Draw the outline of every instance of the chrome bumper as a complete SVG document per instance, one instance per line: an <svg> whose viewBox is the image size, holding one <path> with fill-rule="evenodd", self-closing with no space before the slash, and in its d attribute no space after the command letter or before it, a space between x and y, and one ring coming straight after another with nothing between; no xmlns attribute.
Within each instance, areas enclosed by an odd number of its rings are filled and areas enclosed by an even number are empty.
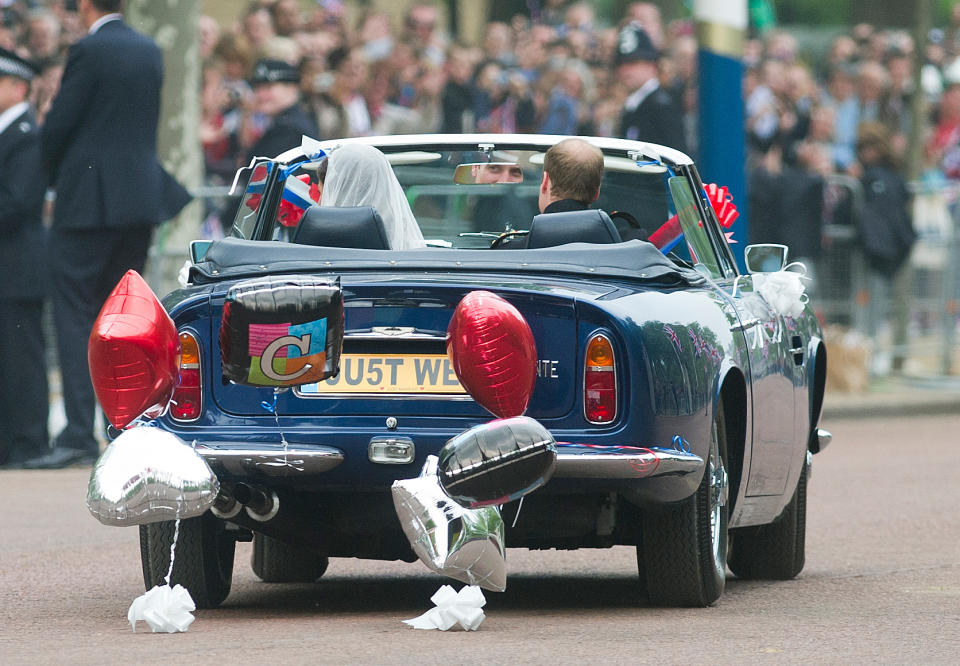
<svg viewBox="0 0 960 666"><path fill-rule="evenodd" d="M817 434L817 438L819 446L818 451L822 451L825 448L831 443L832 439L832 434L828 431L818 427Z"/></svg>
<svg viewBox="0 0 960 666"><path fill-rule="evenodd" d="M637 479L670 476L684 477L690 475L699 480L704 470L704 460L695 454L671 448L654 447L594 446L558 443L557 465L554 474L554 478L625 479Z"/></svg>
<svg viewBox="0 0 960 666"><path fill-rule="evenodd" d="M704 460L695 454L673 448L657 447L601 446L563 443L557 443L557 461L553 478L629 480L671 476L701 478L704 470ZM345 455L342 450L327 446L296 444L283 448L279 446L212 442L207 444L198 444L195 449L207 462L215 465L234 475L243 476L255 473L273 477L318 475L334 469L343 462Z"/></svg>
<svg viewBox="0 0 960 666"><path fill-rule="evenodd" d="M239 446L235 443L225 444L220 447L215 444L197 445L196 450L208 463L216 464L232 474L245 475L255 472L268 476L305 476L324 473L343 463L344 455L342 451L333 447L323 446L313 446L298 444L284 448L280 446Z"/></svg>

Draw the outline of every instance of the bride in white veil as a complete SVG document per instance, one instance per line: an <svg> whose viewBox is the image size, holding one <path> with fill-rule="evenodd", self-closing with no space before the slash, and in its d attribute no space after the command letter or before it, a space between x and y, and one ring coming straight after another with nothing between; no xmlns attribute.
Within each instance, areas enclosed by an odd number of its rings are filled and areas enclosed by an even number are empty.
<svg viewBox="0 0 960 666"><path fill-rule="evenodd" d="M341 207L356 206L373 206L383 220L390 249L405 249L425 247L425 242L401 186L384 154L374 147L362 144L345 144L332 151L328 159L327 172L323 185L320 205Z"/></svg>

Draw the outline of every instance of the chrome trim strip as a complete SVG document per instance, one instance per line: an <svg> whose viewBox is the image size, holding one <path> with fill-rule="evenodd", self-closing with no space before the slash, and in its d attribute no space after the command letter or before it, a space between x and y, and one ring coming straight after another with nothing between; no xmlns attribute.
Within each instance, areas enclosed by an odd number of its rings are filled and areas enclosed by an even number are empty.
<svg viewBox="0 0 960 666"><path fill-rule="evenodd" d="M237 443L222 443L198 444L195 449L208 463L219 464L229 473L245 476L253 472L269 476L295 476L317 474L329 471L342 463L344 459L343 451L335 448L324 446L311 446L307 448L302 445L289 446L285 449L281 446L256 448L219 448L223 447L236 447Z"/></svg>
<svg viewBox="0 0 960 666"><path fill-rule="evenodd" d="M557 443L558 454L554 478L629 479L651 478L671 476L703 475L705 461L695 454L659 447L642 448L638 447L592 447L588 449L580 446Z"/></svg>
<svg viewBox="0 0 960 666"><path fill-rule="evenodd" d="M466 133L462 134L418 134L360 137L316 141L306 136L311 148L319 148L328 154L341 145L352 143L362 143L379 147L399 147L408 146L420 150L427 150L433 146L441 147L452 144L457 145L471 144L476 145L478 149L485 144L504 150L519 146L540 146L545 150L565 138L574 138L557 135L489 134ZM690 157L673 148L657 144L626 139L582 136L577 138L581 138L604 150L631 151L639 151L645 155L663 157L674 166L685 166L694 163ZM290 149L275 157L276 161L285 162L305 155L303 145Z"/></svg>
<svg viewBox="0 0 960 666"><path fill-rule="evenodd" d="M429 340L428 341L444 342L446 337L423 332L411 331L398 334L387 334L373 330L375 331L365 332L346 333L344 336L344 341L355 340L360 340L367 341L371 340L388 341Z"/></svg>
<svg viewBox="0 0 960 666"><path fill-rule="evenodd" d="M338 399L355 398L375 398L381 400L417 400L474 401L473 397L465 393L444 393L422 394L403 394L395 393L391 394L375 393L303 393L298 387L294 387L294 393L298 398L311 399L334 398Z"/></svg>

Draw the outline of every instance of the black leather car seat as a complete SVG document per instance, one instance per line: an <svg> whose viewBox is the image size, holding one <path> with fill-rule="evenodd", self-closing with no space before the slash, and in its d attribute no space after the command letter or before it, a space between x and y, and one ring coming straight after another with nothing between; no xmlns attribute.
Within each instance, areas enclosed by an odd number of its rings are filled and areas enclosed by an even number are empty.
<svg viewBox="0 0 960 666"><path fill-rule="evenodd" d="M533 218L529 233L526 238L526 248L531 249L549 247L578 242L599 244L620 243L622 239L611 219L604 211L597 209L586 209L588 210L540 214Z"/></svg>
<svg viewBox="0 0 960 666"><path fill-rule="evenodd" d="M389 249L384 224L378 212L371 206L349 207L331 207L311 206L306 210L292 239L293 243L306 245L364 249Z"/></svg>

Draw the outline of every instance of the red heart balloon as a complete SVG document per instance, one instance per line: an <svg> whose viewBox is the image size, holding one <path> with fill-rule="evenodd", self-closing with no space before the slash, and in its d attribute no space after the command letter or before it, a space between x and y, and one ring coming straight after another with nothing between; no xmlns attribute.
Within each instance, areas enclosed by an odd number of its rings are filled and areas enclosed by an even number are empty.
<svg viewBox="0 0 960 666"><path fill-rule="evenodd" d="M148 285L136 271L130 270L122 277L105 302L94 324L88 343L88 362L95 393L106 416L116 428L123 428L148 411L152 417L162 414L169 403L178 374L180 348L178 336L174 323Z"/></svg>
<svg viewBox="0 0 960 666"><path fill-rule="evenodd" d="M447 330L447 352L457 377L475 401L501 419L521 415L526 411L536 380L536 349L533 334L528 324L516 308L501 297L487 291L474 291L467 294L456 307Z"/></svg>

